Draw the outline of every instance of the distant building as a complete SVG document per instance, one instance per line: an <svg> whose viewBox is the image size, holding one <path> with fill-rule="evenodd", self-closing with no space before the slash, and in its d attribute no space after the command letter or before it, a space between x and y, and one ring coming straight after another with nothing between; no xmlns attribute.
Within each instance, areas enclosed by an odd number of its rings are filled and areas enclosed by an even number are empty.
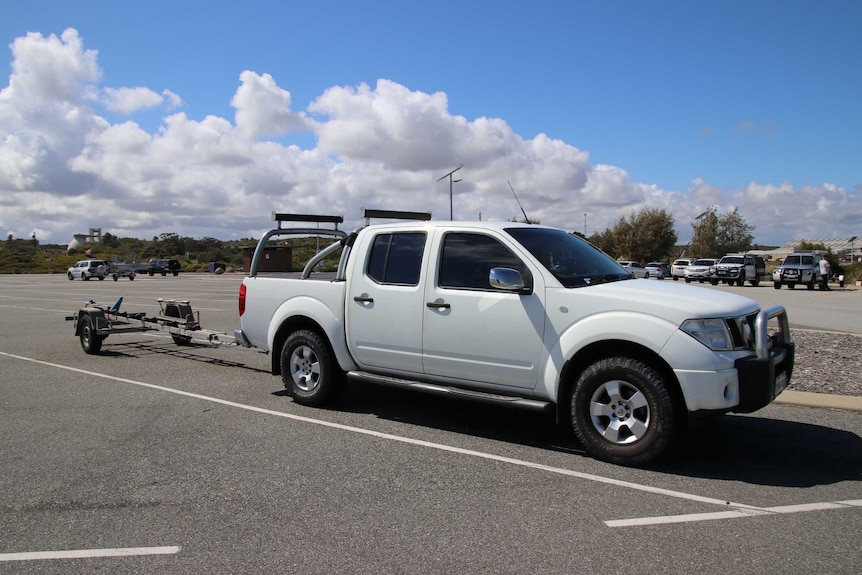
<svg viewBox="0 0 862 575"><path fill-rule="evenodd" d="M800 239L794 240L766 253L770 254L776 258L782 258L798 249L802 242L810 244L821 244L828 250L843 259L851 260L851 254L854 261L862 261L862 239L858 236L851 236L844 238L820 239Z"/></svg>
<svg viewBox="0 0 862 575"><path fill-rule="evenodd" d="M101 241L102 233L101 228L89 228L89 232L86 234L73 234L73 240L67 245L66 253L78 248L82 245L87 242L93 243Z"/></svg>

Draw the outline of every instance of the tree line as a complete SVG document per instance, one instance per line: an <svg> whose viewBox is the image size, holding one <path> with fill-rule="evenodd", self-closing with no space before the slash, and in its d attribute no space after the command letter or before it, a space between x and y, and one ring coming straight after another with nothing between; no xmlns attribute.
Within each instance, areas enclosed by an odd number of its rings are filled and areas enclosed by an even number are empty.
<svg viewBox="0 0 862 575"><path fill-rule="evenodd" d="M647 208L620 217L613 227L594 234L586 239L616 259L644 262L657 261L667 261L684 255L693 258L709 257L718 258L727 253L744 252L754 247L754 226L748 224L735 207L722 215L713 207L702 214L692 222L692 238L688 245L681 248L677 246L678 237L673 216L663 209Z"/></svg>

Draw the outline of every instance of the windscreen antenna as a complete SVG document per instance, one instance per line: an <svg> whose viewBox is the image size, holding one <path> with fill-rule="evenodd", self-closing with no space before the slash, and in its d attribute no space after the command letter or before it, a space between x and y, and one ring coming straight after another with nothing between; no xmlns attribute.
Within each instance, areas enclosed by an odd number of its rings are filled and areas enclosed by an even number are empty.
<svg viewBox="0 0 862 575"><path fill-rule="evenodd" d="M525 223L531 223L519 200L511 183L507 180L507 184L508 184L515 198L517 203L523 214L525 219Z"/></svg>

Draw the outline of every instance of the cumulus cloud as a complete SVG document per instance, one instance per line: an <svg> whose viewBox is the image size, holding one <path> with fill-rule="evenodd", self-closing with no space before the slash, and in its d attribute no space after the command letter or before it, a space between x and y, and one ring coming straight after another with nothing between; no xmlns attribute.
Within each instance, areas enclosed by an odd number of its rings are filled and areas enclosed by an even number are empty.
<svg viewBox="0 0 862 575"><path fill-rule="evenodd" d="M291 97L289 92L278 87L271 75L267 74L260 75L250 71L243 71L240 76L241 84L230 103L237 110L235 115L236 125L240 133L252 139L268 136L276 136L285 134L293 130L302 130L306 127L303 115L290 113Z"/></svg>
<svg viewBox="0 0 862 575"><path fill-rule="evenodd" d="M632 181L624 167L590 163L589 152L543 134L525 140L501 118L468 118L451 112L446 94L415 91L385 78L373 85L332 86L303 109L295 111L291 94L266 72L240 70L236 93L224 95L236 112L233 119L210 115L195 120L176 110L187 104L172 90L102 86L96 50L87 49L76 31L70 28L58 37L31 33L12 42L13 64L8 86L0 90L0 226L20 238L38 229L40 241L61 243L92 226L117 235L147 238L166 232L226 239L257 236L269 227L268 215L272 210L345 215L347 228L360 224L359 207L429 210L439 219L449 218L449 181L441 176L462 165L452 186L455 219L520 219L520 209L511 192L513 186L529 217L571 230L581 230L587 212L590 232L613 225L620 216L645 207L665 208L676 218L681 239L690 234L689 221L709 206L725 211L735 205L757 229L757 241L779 243L787 239L788 230L798 237L857 234L862 208L859 192L825 184L807 187L753 183L741 190L723 190L697 179L685 191L669 191ZM99 107L126 117L143 110L165 110L160 127L150 132L131 119L113 123L99 115ZM311 149L280 143L279 137L305 131L317 138Z"/></svg>
<svg viewBox="0 0 862 575"><path fill-rule="evenodd" d="M108 88L104 90L105 95L103 101L106 109L117 114L130 115L138 111L154 108L163 105L170 110L177 108L182 104L181 97L166 89L160 94L145 87L125 88Z"/></svg>

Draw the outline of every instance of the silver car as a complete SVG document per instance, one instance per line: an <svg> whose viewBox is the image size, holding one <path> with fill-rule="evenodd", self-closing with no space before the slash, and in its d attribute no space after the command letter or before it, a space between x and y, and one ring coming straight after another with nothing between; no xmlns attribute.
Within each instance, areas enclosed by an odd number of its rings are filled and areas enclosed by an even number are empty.
<svg viewBox="0 0 862 575"><path fill-rule="evenodd" d="M695 260L685 268L685 275L684 280L688 283L695 281L702 283L710 280L710 269L716 264L718 259L704 258Z"/></svg>
<svg viewBox="0 0 862 575"><path fill-rule="evenodd" d="M636 278L640 278L645 279L649 278L649 271L641 264L637 262L629 261L619 261L617 263L626 269Z"/></svg>
<svg viewBox="0 0 862 575"><path fill-rule="evenodd" d="M103 260L81 260L67 270L67 276L70 281L79 278L84 280L88 280L93 277L103 280L109 274L109 266L107 262Z"/></svg>

